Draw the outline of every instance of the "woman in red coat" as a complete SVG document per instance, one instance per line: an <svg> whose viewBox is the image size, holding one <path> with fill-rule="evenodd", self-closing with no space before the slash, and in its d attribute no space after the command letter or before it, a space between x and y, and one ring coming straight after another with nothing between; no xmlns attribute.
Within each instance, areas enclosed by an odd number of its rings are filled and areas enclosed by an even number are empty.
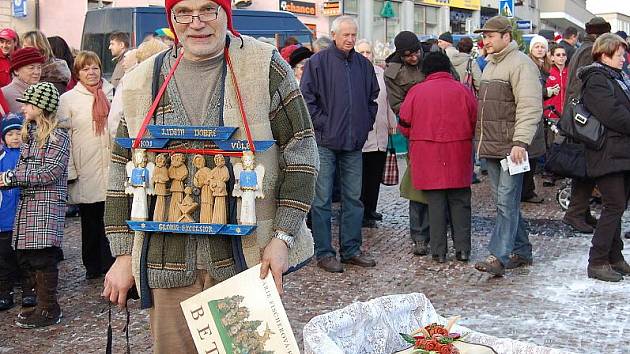
<svg viewBox="0 0 630 354"><path fill-rule="evenodd" d="M456 258L461 261L468 261L470 256L471 242L471 195L470 186L472 178L472 142L477 115L477 103L473 94L469 89L451 76L449 59L444 53L432 52L424 59L422 69L427 79L411 88L400 109L399 130L409 141L409 153L412 182L414 188L424 191L429 207L430 243L433 259L441 263L445 262L447 253L446 220L447 210L450 210L453 227Z"/></svg>

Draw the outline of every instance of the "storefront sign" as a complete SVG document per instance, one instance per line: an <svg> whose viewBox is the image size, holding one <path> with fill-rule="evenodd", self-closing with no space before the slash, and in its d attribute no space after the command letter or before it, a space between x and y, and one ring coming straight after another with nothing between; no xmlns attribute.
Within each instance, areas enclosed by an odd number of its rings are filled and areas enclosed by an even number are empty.
<svg viewBox="0 0 630 354"><path fill-rule="evenodd" d="M480 10L481 6L481 0L421 0L426 4L442 6L446 6L465 9L476 10Z"/></svg>
<svg viewBox="0 0 630 354"><path fill-rule="evenodd" d="M279 9L283 11L287 11L299 15L307 15L316 16L316 5L315 3L299 1L285 0L280 0L279 5Z"/></svg>
<svg viewBox="0 0 630 354"><path fill-rule="evenodd" d="M323 15L326 16L338 16L342 14L341 8L341 4L338 0L334 2L324 2L323 5Z"/></svg>

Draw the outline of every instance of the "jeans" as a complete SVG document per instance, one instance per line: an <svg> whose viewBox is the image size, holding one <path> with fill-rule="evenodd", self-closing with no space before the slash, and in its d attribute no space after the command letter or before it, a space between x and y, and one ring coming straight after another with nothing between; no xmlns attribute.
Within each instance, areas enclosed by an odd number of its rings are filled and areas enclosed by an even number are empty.
<svg viewBox="0 0 630 354"><path fill-rule="evenodd" d="M430 232L428 210L428 205L423 203L413 201L409 200L409 212L410 234L412 240L415 244L419 242L426 243L428 244L430 240Z"/></svg>
<svg viewBox="0 0 630 354"><path fill-rule="evenodd" d="M497 200L497 218L488 247L491 254L498 258L504 266L508 264L510 254L518 255L528 260L532 260L532 246L528 238L528 231L520 211L520 206L522 187L523 173L510 176L509 171L504 171L501 167L498 159L487 159L488 174L490 178L493 199Z"/></svg>
<svg viewBox="0 0 630 354"><path fill-rule="evenodd" d="M317 259L337 255L332 246L331 223L331 214L332 192L337 162L340 173L341 191L341 213L339 231L341 260L346 260L359 254L362 241L361 230L364 207L360 199L362 175L362 151L343 151L333 150L319 146L320 170L317 178L315 195L311 211L312 215L312 229L315 245L315 254Z"/></svg>

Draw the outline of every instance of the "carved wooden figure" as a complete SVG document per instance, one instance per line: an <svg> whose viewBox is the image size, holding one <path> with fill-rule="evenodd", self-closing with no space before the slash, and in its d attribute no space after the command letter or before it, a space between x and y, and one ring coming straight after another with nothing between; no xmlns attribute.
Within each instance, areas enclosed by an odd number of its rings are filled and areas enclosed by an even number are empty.
<svg viewBox="0 0 630 354"><path fill-rule="evenodd" d="M182 215L178 218L177 222L186 222L193 223L195 222L191 214L200 206L192 197L192 188L188 186L184 190L185 196L182 201L178 206L179 209Z"/></svg>
<svg viewBox="0 0 630 354"><path fill-rule="evenodd" d="M228 194L227 189L227 183L230 179L229 170L225 164L225 160L223 155L219 154L214 157L215 166L211 171L212 191L214 198L214 208L213 212L212 223L217 224L227 224L227 198Z"/></svg>
<svg viewBox="0 0 630 354"><path fill-rule="evenodd" d="M193 164L197 170L193 178L193 185L201 190L200 202L201 206L200 211L200 223L212 223L214 200L212 188L211 170L206 165L204 156L200 155L196 155L193 159Z"/></svg>
<svg viewBox="0 0 630 354"><path fill-rule="evenodd" d="M151 180L154 185L156 200L153 217L153 221L166 221L166 198L169 194L167 187L167 183L169 182L168 167L166 166L167 158L167 154L158 154L155 160L155 168Z"/></svg>
<svg viewBox="0 0 630 354"><path fill-rule="evenodd" d="M131 220L142 221L146 221L148 217L148 204L147 195L154 195L151 179L154 168L154 164L148 161L145 149L134 149L132 161L129 161L126 166L128 180L126 184L125 193L133 195L131 211Z"/></svg>
<svg viewBox="0 0 630 354"><path fill-rule="evenodd" d="M255 166L255 159L254 155L250 150L243 153L242 161L234 166L234 170L236 182L233 192L233 196L241 198L240 214L239 223L247 225L255 225L256 221L255 198L264 198L262 186L265 170L262 165Z"/></svg>
<svg viewBox="0 0 630 354"><path fill-rule="evenodd" d="M177 222L181 216L181 210L179 209L179 205L182 201L184 196L184 181L188 175L188 170L185 164L185 156L180 153L176 153L171 156L171 163L168 169L168 175L171 180L171 186L170 188L171 196L169 208L168 221L173 222Z"/></svg>

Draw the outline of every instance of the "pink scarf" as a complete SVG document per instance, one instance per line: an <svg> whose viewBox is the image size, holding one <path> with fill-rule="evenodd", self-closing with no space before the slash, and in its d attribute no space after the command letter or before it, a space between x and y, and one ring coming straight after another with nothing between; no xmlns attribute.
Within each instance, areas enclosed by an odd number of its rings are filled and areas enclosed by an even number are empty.
<svg viewBox="0 0 630 354"><path fill-rule="evenodd" d="M101 80L97 86L89 86L85 85L86 89L94 96L94 100L92 110L92 117L94 130L97 135L102 135L105 131L107 124L107 119L110 109L110 105L109 101L107 97L102 89L103 81Z"/></svg>

